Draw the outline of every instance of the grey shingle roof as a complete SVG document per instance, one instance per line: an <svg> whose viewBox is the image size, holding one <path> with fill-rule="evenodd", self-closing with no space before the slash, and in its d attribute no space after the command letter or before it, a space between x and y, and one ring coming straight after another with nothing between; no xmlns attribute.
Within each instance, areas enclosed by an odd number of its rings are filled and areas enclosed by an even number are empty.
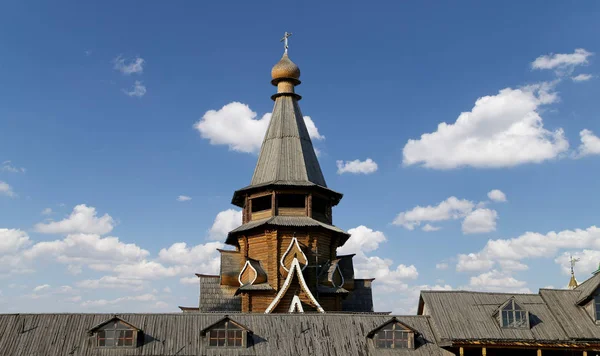
<svg viewBox="0 0 600 356"><path fill-rule="evenodd" d="M237 244L237 241L235 237L235 234L265 225L293 227L319 227L327 229L345 236L345 239L342 239L343 243L349 236L349 234L336 226L327 224L306 216L276 216L249 222L240 226L229 233L226 242L228 244Z"/></svg>
<svg viewBox="0 0 600 356"><path fill-rule="evenodd" d="M199 277L200 288L199 307L199 312L205 312L220 311L218 312L234 311L238 312L241 311L241 298L235 295L237 288L236 286L221 285L219 276L196 275Z"/></svg>
<svg viewBox="0 0 600 356"><path fill-rule="evenodd" d="M561 290L541 289L539 293L559 321L563 329L569 338L576 339L592 339L590 338L600 339L600 329L585 310L576 303L580 297L580 291L574 290Z"/></svg>
<svg viewBox="0 0 600 356"><path fill-rule="evenodd" d="M242 349L210 349L207 345L206 338L201 336L201 331L226 316L218 313L179 313L175 314L123 314L119 316L142 329L144 336L143 344L134 349L114 349L98 351L90 340L87 332L91 327L111 318L112 314L0 314L0 355L23 356L98 356L135 355L139 356L204 355L371 355L383 354L388 355L390 350L373 349L366 336L368 332L389 320L391 316L345 314L283 314L275 315L253 314L231 314L230 319L252 330L250 346ZM423 335L423 342L414 350L394 350L394 355L452 355L436 345L434 335L430 327L428 317L420 316L402 316L397 319Z"/></svg>
<svg viewBox="0 0 600 356"><path fill-rule="evenodd" d="M600 273L596 273L590 278L580 284L575 290L576 291L580 292L579 296L576 303L581 303L585 301L590 298L593 293L597 290L600 285Z"/></svg>
<svg viewBox="0 0 600 356"><path fill-rule="evenodd" d="M552 340L565 340L569 339L548 306L539 294L520 294L450 291L421 291L421 297L432 318L433 326L442 340L533 340L537 341ZM499 306L513 296L519 305L530 312L531 329L523 329L501 328L497 320L493 316Z"/></svg>
<svg viewBox="0 0 600 356"><path fill-rule="evenodd" d="M295 96L280 96L275 101L272 117L263 142L257 164L252 178L251 185L258 185L277 181L302 182L310 182L323 187L327 186L318 161L299 106Z"/></svg>

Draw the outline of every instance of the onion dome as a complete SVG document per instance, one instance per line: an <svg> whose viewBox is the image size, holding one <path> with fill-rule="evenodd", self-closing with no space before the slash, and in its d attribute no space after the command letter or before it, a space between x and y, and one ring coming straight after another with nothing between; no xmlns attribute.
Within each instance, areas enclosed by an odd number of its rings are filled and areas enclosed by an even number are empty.
<svg viewBox="0 0 600 356"><path fill-rule="evenodd" d="M288 80L293 82L297 84L299 83L300 71L299 67L295 63L291 61L286 52L284 54L278 63L273 66L271 73L272 78L272 82L275 86L279 81Z"/></svg>

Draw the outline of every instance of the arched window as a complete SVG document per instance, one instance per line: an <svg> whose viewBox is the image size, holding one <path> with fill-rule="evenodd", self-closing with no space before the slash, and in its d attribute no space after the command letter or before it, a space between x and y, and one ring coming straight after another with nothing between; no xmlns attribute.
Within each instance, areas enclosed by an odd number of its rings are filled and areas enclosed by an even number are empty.
<svg viewBox="0 0 600 356"><path fill-rule="evenodd" d="M511 299L501 307L501 326L505 328L529 328L529 323L528 312L522 308L516 303L514 299Z"/></svg>

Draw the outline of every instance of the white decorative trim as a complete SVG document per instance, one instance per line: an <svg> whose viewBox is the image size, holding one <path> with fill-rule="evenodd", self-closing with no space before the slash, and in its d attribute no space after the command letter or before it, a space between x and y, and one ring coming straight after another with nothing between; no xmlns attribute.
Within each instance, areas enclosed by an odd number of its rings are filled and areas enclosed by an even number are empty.
<svg viewBox="0 0 600 356"><path fill-rule="evenodd" d="M254 279L248 284L252 285L256 280L258 276L258 272L256 270L252 265L249 260L247 260L238 277L238 281L241 287L242 286L244 285L241 280L242 275L247 267L249 266L254 272L255 274Z"/></svg>
<svg viewBox="0 0 600 356"><path fill-rule="evenodd" d="M333 274L332 277L331 282L334 287L338 288L343 286L345 282L344 276L343 275L339 267L339 263L337 264L336 265L336 269L339 274L341 278L341 283L340 285L336 285L334 281ZM335 270L334 273L335 275Z"/></svg>
<svg viewBox="0 0 600 356"><path fill-rule="evenodd" d="M298 295L294 295L290 307L288 311L290 313L298 312L300 313L304 313L304 311L302 306L301 301Z"/></svg>
<svg viewBox="0 0 600 356"><path fill-rule="evenodd" d="M281 288L276 296L265 311L265 314L270 314L273 310L278 304L283 296L289 288L293 279L294 271L297 276L301 287L307 295L312 303L316 307L318 312L323 313L325 312L313 295L310 291L304 279L298 259L294 256L288 275Z"/></svg>
<svg viewBox="0 0 600 356"><path fill-rule="evenodd" d="M280 260L280 263L283 268L288 272L289 272L288 267L287 269L284 263L284 260L294 244L295 243L298 249L299 249L303 256L306 263L301 269L303 272L306 267L307 267L308 263L308 259L300 247L299 243L296 237L294 236L293 236L289 246L282 256Z"/></svg>

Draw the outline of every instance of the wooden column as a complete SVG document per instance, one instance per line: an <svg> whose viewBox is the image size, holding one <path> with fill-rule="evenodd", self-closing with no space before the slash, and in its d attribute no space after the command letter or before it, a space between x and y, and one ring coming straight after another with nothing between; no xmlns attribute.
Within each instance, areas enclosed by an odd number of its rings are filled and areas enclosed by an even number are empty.
<svg viewBox="0 0 600 356"><path fill-rule="evenodd" d="M542 351L543 350L539 349L537 351L537 356L542 356Z"/></svg>
<svg viewBox="0 0 600 356"><path fill-rule="evenodd" d="M486 356L487 354L487 352L486 347L483 347L482 350L482 356Z"/></svg>
<svg viewBox="0 0 600 356"><path fill-rule="evenodd" d="M274 191L272 193L271 203L272 205L271 212L271 216L275 216L276 214L276 195Z"/></svg>
<svg viewBox="0 0 600 356"><path fill-rule="evenodd" d="M587 351L583 351L583 356L587 356Z"/></svg>
<svg viewBox="0 0 600 356"><path fill-rule="evenodd" d="M464 356L464 349L465 348L461 347L459 349L459 354L460 356Z"/></svg>

